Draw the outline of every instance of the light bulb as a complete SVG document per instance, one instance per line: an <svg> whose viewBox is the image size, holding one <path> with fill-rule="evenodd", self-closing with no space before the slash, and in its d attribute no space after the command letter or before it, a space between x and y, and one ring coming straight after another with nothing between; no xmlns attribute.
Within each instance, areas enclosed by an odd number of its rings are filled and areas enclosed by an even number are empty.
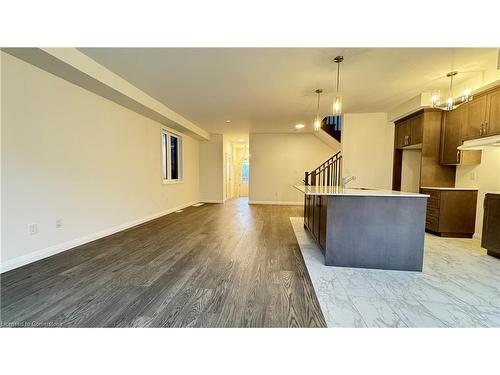
<svg viewBox="0 0 500 375"><path fill-rule="evenodd" d="M432 94L431 101L432 107L435 107L439 105L439 95L435 94L433 96Z"/></svg>
<svg viewBox="0 0 500 375"><path fill-rule="evenodd" d="M446 109L448 110L452 110L453 108L454 101L452 96L448 97L447 101L446 102Z"/></svg>
<svg viewBox="0 0 500 375"><path fill-rule="evenodd" d="M469 88L465 88L463 94L462 101L468 101L472 99L471 96L471 92L473 91Z"/></svg>
<svg viewBox="0 0 500 375"><path fill-rule="evenodd" d="M337 94L333 106L333 114L336 115L340 115L342 110L342 99L341 95Z"/></svg>
<svg viewBox="0 0 500 375"><path fill-rule="evenodd" d="M316 119L314 123L314 128L315 130L319 130L321 127L321 125L318 119Z"/></svg>

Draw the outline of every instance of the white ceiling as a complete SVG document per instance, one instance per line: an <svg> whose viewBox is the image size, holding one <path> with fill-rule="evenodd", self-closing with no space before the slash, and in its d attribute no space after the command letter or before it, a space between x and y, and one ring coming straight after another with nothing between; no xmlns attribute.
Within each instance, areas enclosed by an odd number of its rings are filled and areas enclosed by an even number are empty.
<svg viewBox="0 0 500 375"><path fill-rule="evenodd" d="M295 123L305 123L306 131L311 130L316 111L316 88L322 88L325 92L322 98L321 113L326 116L331 109L333 92L335 65L330 61L339 53L346 58L341 66L341 90L344 96L344 112L367 112L386 111L422 92L437 88L445 91L449 81L442 77L450 70L456 70L460 72L455 81L458 87L460 82L496 69L498 49L450 48L392 48L225 48L82 48L81 51L210 133L243 134L250 132L293 132Z"/></svg>

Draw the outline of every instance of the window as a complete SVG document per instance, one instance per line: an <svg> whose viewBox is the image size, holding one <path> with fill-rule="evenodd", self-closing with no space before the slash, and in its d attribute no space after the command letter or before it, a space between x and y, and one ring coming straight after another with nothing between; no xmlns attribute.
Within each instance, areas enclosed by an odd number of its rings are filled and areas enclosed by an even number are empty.
<svg viewBox="0 0 500 375"><path fill-rule="evenodd" d="M181 151L182 147L182 138L178 135L163 129L162 134L162 177L164 182L178 182L182 180L182 155Z"/></svg>
<svg viewBox="0 0 500 375"><path fill-rule="evenodd" d="M242 182L248 182L249 180L249 164L248 162L246 163L241 163L242 172L241 175Z"/></svg>

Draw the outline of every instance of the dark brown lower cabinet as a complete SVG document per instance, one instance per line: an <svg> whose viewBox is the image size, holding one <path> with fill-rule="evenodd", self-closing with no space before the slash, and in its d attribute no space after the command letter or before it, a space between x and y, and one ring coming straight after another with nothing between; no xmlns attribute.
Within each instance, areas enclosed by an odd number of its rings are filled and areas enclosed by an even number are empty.
<svg viewBox="0 0 500 375"><path fill-rule="evenodd" d="M500 194L486 193L484 201L484 209L483 226L481 244L482 247L487 249L487 254L495 257L500 258Z"/></svg>
<svg viewBox="0 0 500 375"><path fill-rule="evenodd" d="M477 190L463 190L456 188L426 188L421 188L421 194L427 194L430 196L427 201L426 222L426 231L444 237L457 237L472 238L475 230L475 223L477 199Z"/></svg>
<svg viewBox="0 0 500 375"><path fill-rule="evenodd" d="M319 225L321 201L321 196L314 196L313 199L314 206L313 211L313 235L318 241L319 239L319 233L320 225Z"/></svg>
<svg viewBox="0 0 500 375"><path fill-rule="evenodd" d="M305 195L304 212L304 225L313 236L323 250L325 249L326 243L327 214L327 196L311 195Z"/></svg>
<svg viewBox="0 0 500 375"><path fill-rule="evenodd" d="M312 226L312 207L311 209L312 200L313 196L309 195L305 195L304 206L304 226L310 230L311 230Z"/></svg>

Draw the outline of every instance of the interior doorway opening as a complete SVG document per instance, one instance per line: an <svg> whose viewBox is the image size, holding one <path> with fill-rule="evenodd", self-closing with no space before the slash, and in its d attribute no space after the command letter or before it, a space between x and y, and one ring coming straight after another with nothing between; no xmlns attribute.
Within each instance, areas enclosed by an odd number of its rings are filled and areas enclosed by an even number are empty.
<svg viewBox="0 0 500 375"><path fill-rule="evenodd" d="M250 174L250 162L249 147L248 143L240 143L238 144L234 144L233 149L234 162L233 163L234 187L234 197L248 197L249 182Z"/></svg>

